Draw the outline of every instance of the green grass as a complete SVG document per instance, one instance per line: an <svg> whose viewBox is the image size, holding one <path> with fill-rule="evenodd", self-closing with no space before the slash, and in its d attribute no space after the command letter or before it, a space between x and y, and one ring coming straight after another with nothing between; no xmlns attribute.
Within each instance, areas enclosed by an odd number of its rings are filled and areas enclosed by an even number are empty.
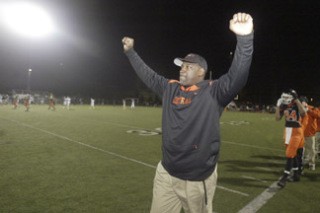
<svg viewBox="0 0 320 213"><path fill-rule="evenodd" d="M98 106L94 111L87 106L74 106L68 111L57 105L57 111L49 111L46 106L32 106L30 112L24 112L23 106L14 111L10 106L0 106L0 212L107 212L114 213L123 212L138 213L149 212L152 196L152 184L155 171L155 167L161 158L161 135L149 136L141 136L136 132L127 134L127 130L153 130L161 126L161 108L154 108L138 107L134 110L111 106ZM222 149L218 169L218 186L214 200L214 212L222 213L237 212L259 195L281 176L285 161L282 140L283 122L276 122L272 114L256 113L225 112L221 119ZM315 171L307 171L300 183L288 183L286 188L278 191L258 212L264 213L277 212L318 212L320 195L319 168Z"/></svg>

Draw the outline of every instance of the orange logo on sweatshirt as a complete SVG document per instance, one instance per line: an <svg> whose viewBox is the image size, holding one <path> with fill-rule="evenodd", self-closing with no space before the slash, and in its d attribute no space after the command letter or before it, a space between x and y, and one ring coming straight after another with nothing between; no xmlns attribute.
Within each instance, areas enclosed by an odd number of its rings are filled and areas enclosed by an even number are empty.
<svg viewBox="0 0 320 213"><path fill-rule="evenodd" d="M192 102L191 98L177 97L175 97L172 102L173 104L178 105L186 105L191 103Z"/></svg>

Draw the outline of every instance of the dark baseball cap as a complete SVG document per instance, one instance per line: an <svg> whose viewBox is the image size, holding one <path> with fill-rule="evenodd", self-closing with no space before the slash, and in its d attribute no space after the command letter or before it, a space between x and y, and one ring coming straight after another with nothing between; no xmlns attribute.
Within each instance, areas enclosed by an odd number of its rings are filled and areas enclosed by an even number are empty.
<svg viewBox="0 0 320 213"><path fill-rule="evenodd" d="M304 102L308 103L309 102L307 97L305 96L300 96L299 98L300 102Z"/></svg>
<svg viewBox="0 0 320 213"><path fill-rule="evenodd" d="M188 55L183 58L175 58L174 60L174 64L178 66L180 66L184 63L182 62L194 63L198 64L201 67L206 71L207 71L208 67L206 60L201 56L197 54L191 53L188 54Z"/></svg>

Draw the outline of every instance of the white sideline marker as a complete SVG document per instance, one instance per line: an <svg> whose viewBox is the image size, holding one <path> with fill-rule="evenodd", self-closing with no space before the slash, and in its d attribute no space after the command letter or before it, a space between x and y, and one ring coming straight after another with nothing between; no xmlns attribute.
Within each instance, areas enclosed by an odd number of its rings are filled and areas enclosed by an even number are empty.
<svg viewBox="0 0 320 213"><path fill-rule="evenodd" d="M262 206L266 204L268 200L272 198L279 190L279 187L277 186L277 182L275 182L272 184L258 196L249 203L239 211L237 212L240 213L256 213Z"/></svg>
<svg viewBox="0 0 320 213"><path fill-rule="evenodd" d="M230 144L241 146L252 148L259 149L263 149L267 150L283 152L283 149L277 149L265 147L251 145L239 143L234 142L230 141L226 141L222 140L221 142L225 143ZM126 128L130 128L137 129L146 130L146 128L134 126L124 124L120 123L107 121L103 121L91 120L92 121L102 123L110 124L112 125L121 127Z"/></svg>

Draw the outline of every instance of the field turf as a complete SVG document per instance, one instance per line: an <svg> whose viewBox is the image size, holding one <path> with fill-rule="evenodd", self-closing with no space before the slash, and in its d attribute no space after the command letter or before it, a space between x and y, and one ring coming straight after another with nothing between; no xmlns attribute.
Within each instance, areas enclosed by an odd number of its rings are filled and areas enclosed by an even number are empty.
<svg viewBox="0 0 320 213"><path fill-rule="evenodd" d="M72 106L69 111L57 105L57 111L49 111L46 105L32 105L29 112L25 112L22 105L14 111L10 105L0 106L0 212L42 212L81 212L140 213L149 212L152 195L152 185L156 166L161 158L161 134L158 134L158 129L161 125L161 108L141 107L123 109L119 106L98 106L93 110L88 105ZM265 213L276 212L302 212L311 213L320 211L320 161L315 171L306 170L299 183L288 183L284 189L276 188L274 184L282 174L285 161L282 139L283 121L276 122L272 113L224 112L221 121L222 146L218 169L218 185L213 204L214 213L253 212Z"/></svg>

